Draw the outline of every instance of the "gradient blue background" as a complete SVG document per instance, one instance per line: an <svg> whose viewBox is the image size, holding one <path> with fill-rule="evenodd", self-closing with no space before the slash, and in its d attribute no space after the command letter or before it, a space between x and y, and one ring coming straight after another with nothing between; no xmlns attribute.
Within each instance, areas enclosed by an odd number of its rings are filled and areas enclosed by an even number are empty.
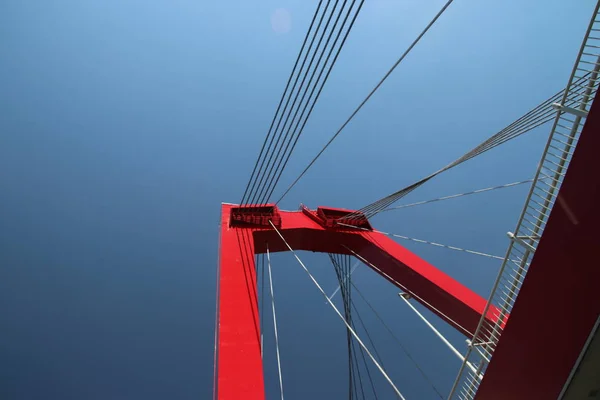
<svg viewBox="0 0 600 400"><path fill-rule="evenodd" d="M0 8L0 399L211 399L212 393L215 281L220 203L239 200L317 2L282 0L278 1L2 0ZM295 209L299 203L358 208L412 182L451 161L565 86L595 2L457 0L309 173L281 204L286 209ZM369 0L364 7L276 193L290 183L444 3L440 1ZM286 399L328 399L346 396L345 329L289 253L273 259ZM508 244L504 233L514 228L528 187L522 187L389 213L372 221L382 230L501 255ZM532 177L548 131L548 125L439 177L406 198L407 203ZM362 266L354 274L354 280L441 390L449 391L460 363L396 296L397 290ZM428 399L436 396L363 302L356 302L393 379L408 399ZM499 262L409 242L406 246L486 297ZM336 279L325 255L300 254L328 292L335 290ZM266 324L265 377L269 399L279 395L271 328ZM270 17L280 7L290 12L292 25L289 33L274 33ZM434 321L462 352L465 338L432 317ZM382 399L393 393L375 370L371 370Z"/></svg>

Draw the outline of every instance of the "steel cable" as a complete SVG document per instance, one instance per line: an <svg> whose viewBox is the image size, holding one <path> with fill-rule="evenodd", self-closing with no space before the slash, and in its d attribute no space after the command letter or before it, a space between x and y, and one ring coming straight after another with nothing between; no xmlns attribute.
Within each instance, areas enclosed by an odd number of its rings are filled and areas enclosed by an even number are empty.
<svg viewBox="0 0 600 400"><path fill-rule="evenodd" d="M296 114L294 114L294 118L301 106L307 91L318 67L318 62L313 71L308 86L305 86L305 83L315 59L320 50L319 62L327 47L320 49L322 41L325 37L327 30L340 0L336 0L329 14L322 32L319 37L318 42L310 59L308 66L305 71L298 89L288 113L286 114L287 106L292 97L289 98L285 108L277 126L275 132L279 131L273 151L271 151L264 172L263 171L258 182L258 186L249 203L256 203L256 198L264 190L266 171L272 169L278 158L281 150L287 138L287 134L284 139L284 143L280 144L286 126L292 113L296 110ZM319 21L315 34L312 39L308 50L299 73L301 73L307 60L324 18L325 18L330 1L329 1ZM302 98L296 109L296 103L304 87L304 94ZM282 120L286 116L280 132L279 128ZM300 74L297 76L294 88L295 89ZM331 29L328 40L334 32ZM273 159L276 151L278 155Z"/></svg>
<svg viewBox="0 0 600 400"><path fill-rule="evenodd" d="M342 6L338 8L339 0L330 8L331 0L328 0L322 12L322 0L319 4L314 16L276 112L260 152L241 202L242 205L255 204L261 205L266 203L272 194L307 122L336 62L364 2L360 0L359 7L355 8L356 0L352 0L351 5L346 8L347 0L343 1ZM345 14L342 24L338 26L344 10ZM354 10L354 15L349 25L347 23ZM346 31L341 42L338 47L339 38ZM334 16L336 17L333 26L329 29ZM328 65L334 52L333 61ZM328 48L333 37L333 45Z"/></svg>
<svg viewBox="0 0 600 400"><path fill-rule="evenodd" d="M311 100L317 88L333 52L350 16L356 2L356 0L352 0L351 6L347 8L345 17L339 29L337 27L346 6L347 0L344 1L337 15L329 35L326 40L310 78L305 88L297 108L294 113L284 137L284 140L278 150L275 159L267 175L267 181L258 195L257 204L263 204L269 196L275 179L285 167L285 163L282 169L282 164L283 160L289 158L304 128L304 123L300 131L298 128L303 118L307 121L313 108L312 106L309 113L304 117L306 111L311 103ZM321 62L327 50L329 43L335 33L335 38L322 66ZM306 95L311 88L312 82L318 70L318 76L305 104L304 101ZM325 27L324 32L326 31L337 6L337 0L333 11L329 18ZM312 102L314 107L321 92L320 90ZM328 73L326 79L321 82L321 89L325 84L329 75ZM282 130L284 130L291 113L290 111ZM300 119L296 119L301 108ZM330 70L334 67L335 61L330 66ZM343 42L338 51L338 55L343 46ZM322 39L322 37L317 46L319 49ZM280 155L285 144L285 148L282 155ZM305 84L303 80L301 87ZM296 122L293 130L294 120ZM294 143L290 150L292 142Z"/></svg>
<svg viewBox="0 0 600 400"><path fill-rule="evenodd" d="M241 205L245 204L245 201L248 190L253 191L256 180L252 185L252 189L250 189L251 185L255 176L256 171L265 149L267 143L283 102L297 67L299 61L301 57L307 41L310 36L312 28L321 8L323 0L320 0L318 5L302 45L287 83L272 121L264 141L250 178L242 198ZM329 4L330 0L326 3Z"/></svg>
<svg viewBox="0 0 600 400"><path fill-rule="evenodd" d="M386 372L368 349L352 327L333 303L329 299L323 289L293 249L289 244L276 226L270 221L269 221L272 228L295 258L303 269L307 274L309 278L315 285L319 291L324 297L337 315L351 332L356 341L365 351L373 363L393 389L396 394L399 398L404 400L405 398Z"/></svg>
<svg viewBox="0 0 600 400"><path fill-rule="evenodd" d="M429 23L425 28L411 44L407 49L387 72L383 77L371 91L330 139L317 155L313 159L289 187L285 191L275 204L277 204L281 201L315 163L316 161L343 130L348 124L358 113L396 68L405 58L444 12L454 0L449 0Z"/></svg>
<svg viewBox="0 0 600 400"><path fill-rule="evenodd" d="M351 220L365 216L368 218L387 208L391 205L434 177L496 147L552 120L555 116L557 111L553 108L553 104L560 100L564 94L564 90L562 90L539 105L509 125L451 163L430 175L406 187L362 208L357 212L341 218L343 220ZM577 100L572 98L565 105L571 105Z"/></svg>

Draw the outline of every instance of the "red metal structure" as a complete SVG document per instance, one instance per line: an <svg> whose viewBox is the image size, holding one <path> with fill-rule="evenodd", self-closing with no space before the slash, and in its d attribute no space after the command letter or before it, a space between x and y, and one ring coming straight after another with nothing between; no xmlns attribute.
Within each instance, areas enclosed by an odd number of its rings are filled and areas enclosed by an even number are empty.
<svg viewBox="0 0 600 400"><path fill-rule="evenodd" d="M219 399L264 399L263 373L260 344L260 331L254 256L265 252L267 242L272 253L289 250L270 226L270 220L294 249L329 253L352 254L350 250L379 268L374 270L419 301L451 325L470 337L474 331L486 304L486 300L386 236L373 230L366 219L357 219L356 228L338 225L334 220L350 211L322 207L313 212L304 207L298 212L279 211L275 205L240 207L229 204L222 204L217 353L217 393ZM591 111L558 198L558 206L553 210L544 235L510 319L506 319L505 332L478 394L477 399L505 399L556 398L564 384L600 311L596 288L600 273L593 261L599 239L596 227L599 223L596 200L600 195L597 174L587 174L591 166L597 163L596 152L600 145L600 116L597 103ZM497 310L489 309L487 317L491 322Z"/></svg>
<svg viewBox="0 0 600 400"><path fill-rule="evenodd" d="M528 129L550 115L555 121L521 216L516 228L489 298L485 299L372 227L366 216L357 211L320 207L315 211L302 206L299 211L280 211L275 204L243 205L223 204L221 212L215 379L215 399L265 399L255 254L296 250L353 255L470 339L465 357L455 350L463 362L449 397L472 400L537 399L569 400L597 396L600 392L599 374L578 374L582 368L598 370L598 355L593 362L582 363L600 320L600 304L597 293L600 271L594 261L600 240L597 227L600 223L597 201L600 196L600 183L595 168L600 141L600 105L593 103L600 80L600 55L595 34L600 28L600 6L598 2L564 95L550 99L514 123L529 118ZM362 209L367 213L393 203L397 194L413 188L409 186ZM251 199L263 197L264 172L259 172L250 189ZM474 150L505 140L502 130ZM460 160L474 157L473 149Z"/></svg>
<svg viewBox="0 0 600 400"><path fill-rule="evenodd" d="M374 270L420 302L462 333L471 336L479 321L486 304L485 299L383 234L372 230L366 218L356 220L356 228L338 225L334 220L350 211L320 207L315 212L304 207L298 212L279 211L275 205L239 207L223 203L221 218L221 233L217 355L217 391L219 399L264 399L263 374L260 344L260 331L254 255L266 252L266 243L272 253L289 250L269 224L271 220L293 249L342 254L357 254L368 263L378 267ZM486 317L493 322L498 310L489 309Z"/></svg>

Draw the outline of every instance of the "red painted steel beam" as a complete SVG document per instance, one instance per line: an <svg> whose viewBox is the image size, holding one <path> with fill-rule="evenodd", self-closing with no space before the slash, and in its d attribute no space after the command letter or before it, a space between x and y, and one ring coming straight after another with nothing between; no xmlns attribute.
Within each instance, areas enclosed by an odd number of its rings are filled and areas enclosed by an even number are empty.
<svg viewBox="0 0 600 400"><path fill-rule="evenodd" d="M264 399L263 371L260 346L260 333L254 256L255 252L252 231L246 228L235 228L230 226L230 205L223 205L221 219L219 266L217 346L217 399Z"/></svg>
<svg viewBox="0 0 600 400"><path fill-rule="evenodd" d="M481 316L486 303L485 299L381 233L359 229L335 226L331 219L339 210L321 208L317 213L306 209L296 212L279 211L274 207L249 207L246 211L234 205L222 204L219 292L217 389L219 399L264 399L262 361L260 355L260 333L254 255L265 252L267 242L272 253L289 250L274 230L266 226L265 221L271 216L276 220L279 230L294 250L348 254L357 254L388 280L401 289L410 293L419 301L461 332L470 336L475 329ZM370 227L366 219L358 223L363 227ZM495 309L489 311L488 317L492 320Z"/></svg>
<svg viewBox="0 0 600 400"><path fill-rule="evenodd" d="M600 298L597 291L600 274L598 262L600 215L598 211L600 194L600 165L598 154L600 147L600 105L597 100L592 106L553 209L512 311L477 394L476 400L533 399L557 399L600 313Z"/></svg>

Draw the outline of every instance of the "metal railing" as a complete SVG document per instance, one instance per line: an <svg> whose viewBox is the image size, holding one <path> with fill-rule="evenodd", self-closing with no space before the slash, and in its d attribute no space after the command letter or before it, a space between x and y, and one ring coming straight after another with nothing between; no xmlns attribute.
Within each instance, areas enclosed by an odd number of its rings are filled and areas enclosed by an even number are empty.
<svg viewBox="0 0 600 400"><path fill-rule="evenodd" d="M500 338L505 324L514 304L555 202L591 105L596 94L599 82L600 60L600 1L596 6L562 100L554 105L557 113L552 129L524 207L514 233L509 232L510 243L506 254L483 313L484 317L492 305L497 308L495 323L482 317L472 339L467 341L468 347L465 357L448 398L465 400L474 399L480 384ZM467 367L473 364L477 369L475 374Z"/></svg>

